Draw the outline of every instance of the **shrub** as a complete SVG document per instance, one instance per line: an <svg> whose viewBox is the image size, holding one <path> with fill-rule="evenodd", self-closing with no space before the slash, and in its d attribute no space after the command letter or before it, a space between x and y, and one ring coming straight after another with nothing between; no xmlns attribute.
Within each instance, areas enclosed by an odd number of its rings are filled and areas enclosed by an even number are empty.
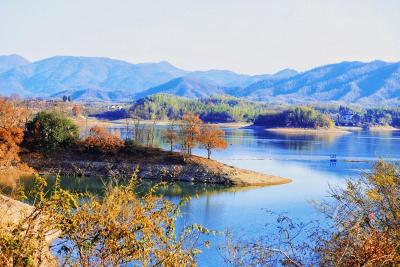
<svg viewBox="0 0 400 267"><path fill-rule="evenodd" d="M90 129L89 136L84 139L83 144L86 149L97 152L106 153L114 153L118 151L124 147L124 142L118 135L110 133L104 128L97 126L95 126Z"/></svg>
<svg viewBox="0 0 400 267"><path fill-rule="evenodd" d="M26 128L26 142L31 145L36 146L40 148L45 150L54 149L64 146L68 146L75 143L79 138L79 129L71 120L66 117L61 113L57 112L52 112L42 111L37 114L31 121L27 123Z"/></svg>
<svg viewBox="0 0 400 267"><path fill-rule="evenodd" d="M131 180L125 185L110 185L105 187L104 196L99 198L89 194L81 195L69 192L60 188L60 181L58 177L55 187L47 193L47 181L38 175L35 179L34 186L29 195L35 205L25 213L21 213L20 218L6 224L0 224L0 265L13 266L52 266L58 263L46 261L44 252L49 251L49 235L55 234L59 236L51 245L60 266L192 266L196 266L196 255L200 252L200 248L208 243L198 241L201 236L210 232L198 224L186 227L179 233L175 230L177 218L181 204L176 204L150 193L140 198L134 191L136 178L134 174Z"/></svg>

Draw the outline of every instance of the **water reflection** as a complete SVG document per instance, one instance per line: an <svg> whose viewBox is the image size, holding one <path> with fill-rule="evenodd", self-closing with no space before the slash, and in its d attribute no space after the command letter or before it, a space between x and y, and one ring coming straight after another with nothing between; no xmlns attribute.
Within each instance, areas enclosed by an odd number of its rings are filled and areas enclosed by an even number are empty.
<svg viewBox="0 0 400 267"><path fill-rule="evenodd" d="M306 221L317 218L323 220L319 215L309 204L310 200L320 200L325 197L328 185L341 185L346 178L351 179L369 170L375 161L381 159L396 161L400 160L400 131L377 132L355 131L350 134L340 135L291 135L267 132L262 130L248 129L231 129L225 128L229 145L227 150L214 152L212 157L224 163L256 171L292 178L293 182L285 185L255 188L228 188L216 185L181 183L170 184L159 188L159 193L174 201L178 201L183 196L190 196L194 197L182 208L183 216L178 222L181 227L191 223L199 223L211 229L218 230L230 229L233 233L248 238L259 237L265 230L264 225L270 219L264 210L270 210L278 212L288 212L289 216L300 218ZM71 180L62 179L62 185L77 190L97 192L102 189L103 183L100 179L87 178L71 178ZM217 236L212 238L213 247L199 255L200 266L219 266L223 264L216 247L224 241L223 237ZM161 132L165 126L156 126L155 143L166 149L168 145L163 143ZM120 132L123 139L129 133L121 124L121 127L113 127L114 131ZM142 183L138 190L145 191L156 182L152 181ZM206 151L195 148L194 153L206 157ZM337 159L336 164L331 164L330 154L335 154ZM5 183L12 184L8 179Z"/></svg>

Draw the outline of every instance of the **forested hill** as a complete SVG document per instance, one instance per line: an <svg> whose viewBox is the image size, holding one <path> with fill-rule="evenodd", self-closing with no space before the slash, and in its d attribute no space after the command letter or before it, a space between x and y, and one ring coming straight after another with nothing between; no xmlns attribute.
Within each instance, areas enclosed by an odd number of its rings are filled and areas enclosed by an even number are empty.
<svg viewBox="0 0 400 267"><path fill-rule="evenodd" d="M178 68L167 62L133 64L128 62L106 58L90 57L58 56L38 61L31 62L17 55L10 56L0 56L0 95L7 96L18 94L23 97L38 97L58 99L64 95L70 96L76 101L130 101L155 94L163 93L192 98L220 95L225 95L253 100L280 103L292 103L299 104L319 101L328 102L356 103L366 105L373 105L377 103L384 105L395 105L400 103L400 62L391 63L382 61L362 62L344 62L317 67L301 73L291 69L286 69L273 74L250 75L240 74L227 70L189 71Z"/></svg>

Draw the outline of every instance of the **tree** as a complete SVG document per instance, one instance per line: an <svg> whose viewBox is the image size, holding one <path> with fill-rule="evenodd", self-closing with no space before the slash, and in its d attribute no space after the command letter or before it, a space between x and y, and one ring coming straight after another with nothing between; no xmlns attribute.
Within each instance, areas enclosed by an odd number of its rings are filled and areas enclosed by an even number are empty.
<svg viewBox="0 0 400 267"><path fill-rule="evenodd" d="M62 113L58 112L51 112L43 111L36 114L34 118L31 121L27 123L26 130L26 139L27 143L33 146L36 146L42 149L55 149L62 146L67 146L72 144L76 142L79 138L79 128L69 119L65 117Z"/></svg>
<svg viewBox="0 0 400 267"><path fill-rule="evenodd" d="M225 132L217 126L215 125L206 125L201 128L201 131L197 139L198 143L199 141L200 146L206 149L208 153L208 159L210 159L211 155L211 151L214 149L226 149L227 147L227 143L224 138L225 134Z"/></svg>
<svg viewBox="0 0 400 267"><path fill-rule="evenodd" d="M81 109L79 105L74 105L72 109L73 116L77 117L81 116Z"/></svg>
<svg viewBox="0 0 400 267"><path fill-rule="evenodd" d="M163 134L163 138L167 141L170 146L170 151L173 152L173 146L176 142L178 137L177 134L173 128L173 127L172 123L164 132Z"/></svg>
<svg viewBox="0 0 400 267"><path fill-rule="evenodd" d="M110 133L104 128L97 126L93 126L89 132L89 136L84 139L83 143L86 149L95 151L103 153L115 153L124 146L124 141L118 135Z"/></svg>
<svg viewBox="0 0 400 267"><path fill-rule="evenodd" d="M182 122L180 126L180 130L182 145L183 150L189 155L192 155L192 149L196 144L196 140L200 132L200 127L203 123L199 117L199 116L191 112L188 112L182 116Z"/></svg>
<svg viewBox="0 0 400 267"><path fill-rule="evenodd" d="M23 130L26 110L23 108L18 106L16 102L0 98L0 169L5 167L16 166L20 161L18 154L20 150L19 146L23 139Z"/></svg>

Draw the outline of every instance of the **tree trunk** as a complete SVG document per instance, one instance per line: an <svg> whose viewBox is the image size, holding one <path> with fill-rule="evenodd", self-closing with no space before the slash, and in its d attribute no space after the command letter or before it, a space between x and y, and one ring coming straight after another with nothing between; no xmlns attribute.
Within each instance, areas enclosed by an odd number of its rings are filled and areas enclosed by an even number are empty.
<svg viewBox="0 0 400 267"><path fill-rule="evenodd" d="M208 159L210 159L211 155L211 149L206 150L208 151Z"/></svg>

